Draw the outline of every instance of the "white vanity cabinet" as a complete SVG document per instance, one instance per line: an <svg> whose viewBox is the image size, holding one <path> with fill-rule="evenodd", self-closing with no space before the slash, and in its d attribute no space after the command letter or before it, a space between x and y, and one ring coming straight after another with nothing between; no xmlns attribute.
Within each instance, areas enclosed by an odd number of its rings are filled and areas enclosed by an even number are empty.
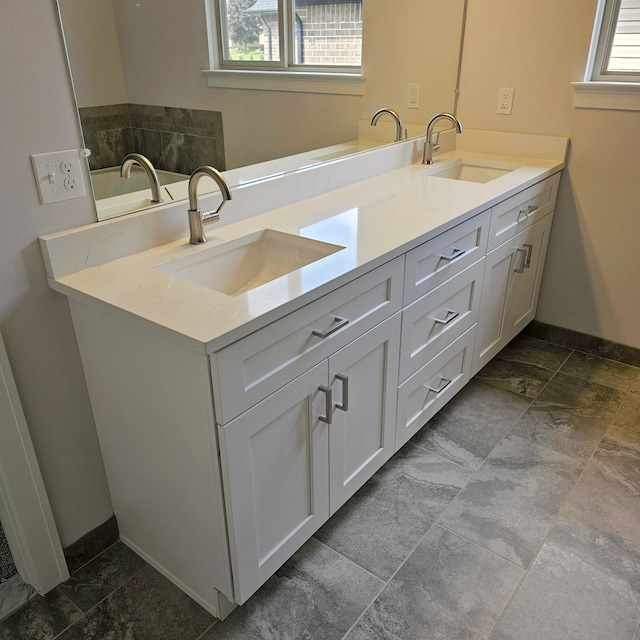
<svg viewBox="0 0 640 640"><path fill-rule="evenodd" d="M472 370L473 376L534 318L539 294L560 174L557 174L493 207L489 248L495 247L487 253L481 304Z"/></svg>
<svg viewBox="0 0 640 640"><path fill-rule="evenodd" d="M403 310L402 333L399 374L398 405L396 424L396 450L403 445L424 426L426 422L468 382L470 376L475 328L478 316L491 211L485 211L416 248L407 254L405 276L405 306Z"/></svg>
<svg viewBox="0 0 640 640"><path fill-rule="evenodd" d="M196 334L187 320L175 326L163 322L163 313L144 315L130 306L140 290L127 289L121 306L81 283L92 274L83 271L66 286L121 539L214 615L224 617L234 603L242 604L405 443L468 382L470 378L534 317L559 179L557 173L501 201L499 187L485 192L482 185L464 190L474 210L491 207L471 217L463 212L436 233L426 224L419 237L430 239L417 246L415 239L403 240L406 254L396 244L361 260L375 260L375 265L348 282L348 266L335 277L347 283L333 289L328 279L320 295L304 304L294 297L265 316L233 322L232 312L242 307L228 301L220 305L224 330L214 327L216 306L204 331ZM198 285L166 283L149 262L137 275L158 287L148 309L160 308L172 318L178 315L168 301L209 300ZM96 270L106 290L112 285L111 269L122 268L122 262ZM202 316L184 313L195 325ZM362 230L363 249L371 241ZM184 297L173 296L174 285Z"/></svg>
<svg viewBox="0 0 640 640"><path fill-rule="evenodd" d="M395 314L224 426L218 427L236 602L242 604L352 495L394 454L395 417L400 314Z"/></svg>
<svg viewBox="0 0 640 640"><path fill-rule="evenodd" d="M217 415L235 600L242 604L347 500L394 454L396 399L400 334L403 258L388 263L311 304L229 346L211 357L215 392L219 399ZM253 397L260 397L279 384L280 388L224 424L220 416L237 414ZM308 365L314 365L289 382L291 374ZM347 343L354 331L361 335Z"/></svg>

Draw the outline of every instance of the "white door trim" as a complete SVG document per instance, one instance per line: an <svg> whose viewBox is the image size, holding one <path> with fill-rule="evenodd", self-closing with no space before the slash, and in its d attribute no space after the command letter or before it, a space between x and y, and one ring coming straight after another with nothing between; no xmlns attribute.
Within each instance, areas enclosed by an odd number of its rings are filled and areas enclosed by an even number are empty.
<svg viewBox="0 0 640 640"><path fill-rule="evenodd" d="M50 506L25 419L3 340L0 334L0 519L17 569L23 580L34 587L40 594L44 594L68 578L69 574Z"/></svg>

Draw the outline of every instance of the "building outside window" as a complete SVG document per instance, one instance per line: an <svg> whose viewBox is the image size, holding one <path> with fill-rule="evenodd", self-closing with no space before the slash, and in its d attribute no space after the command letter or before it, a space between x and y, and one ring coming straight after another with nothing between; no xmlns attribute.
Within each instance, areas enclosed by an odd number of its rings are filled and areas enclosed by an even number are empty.
<svg viewBox="0 0 640 640"><path fill-rule="evenodd" d="M287 69L360 72L362 53L362 0L218 0L217 12L218 38L220 45L220 67L232 69Z"/></svg>

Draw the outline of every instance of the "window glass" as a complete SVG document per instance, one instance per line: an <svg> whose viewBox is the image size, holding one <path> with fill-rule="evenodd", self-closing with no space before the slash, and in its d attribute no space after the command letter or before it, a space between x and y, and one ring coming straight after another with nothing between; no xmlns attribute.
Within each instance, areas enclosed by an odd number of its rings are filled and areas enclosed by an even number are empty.
<svg viewBox="0 0 640 640"><path fill-rule="evenodd" d="M610 72L640 72L640 0L622 0L618 14L606 69Z"/></svg>
<svg viewBox="0 0 640 640"><path fill-rule="evenodd" d="M289 67L300 66L320 68L357 68L361 67L362 45L362 0L219 0L219 36L222 65L239 68Z"/></svg>
<svg viewBox="0 0 640 640"><path fill-rule="evenodd" d="M252 62L280 61L279 14L278 0L223 0L223 9L221 13L223 36L223 60Z"/></svg>
<svg viewBox="0 0 640 640"><path fill-rule="evenodd" d="M294 25L294 48L292 59L296 65L325 66L360 66L362 49L362 1L338 2L324 2L317 0L293 0Z"/></svg>

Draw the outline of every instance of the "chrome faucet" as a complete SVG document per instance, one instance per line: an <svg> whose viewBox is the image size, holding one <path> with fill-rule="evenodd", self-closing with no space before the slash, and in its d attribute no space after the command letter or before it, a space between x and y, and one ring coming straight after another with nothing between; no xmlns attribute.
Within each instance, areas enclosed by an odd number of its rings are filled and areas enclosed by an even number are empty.
<svg viewBox="0 0 640 640"><path fill-rule="evenodd" d="M403 125L401 120L397 112L389 108L382 108L377 111L374 115L371 121L371 126L376 126L379 118L385 113L391 115L394 119L396 123L396 136L394 141L401 141L403 138Z"/></svg>
<svg viewBox="0 0 640 640"><path fill-rule="evenodd" d="M436 135L436 142L432 140L434 126L440 119L448 119L453 124L456 129L457 133L462 133L462 123L452 114L444 112L436 115L429 121L426 132L426 138L422 164L432 164L433 162L432 156L434 151L438 151L439 147L438 141L439 131Z"/></svg>
<svg viewBox="0 0 640 640"><path fill-rule="evenodd" d="M229 188L223 176L213 166L201 166L194 170L190 177L188 185L189 211L188 209L190 236L190 244L199 244L206 243L206 237L204 233L203 224L207 224L219 220L220 216L219 213L226 201L233 199ZM200 180L206 176L212 178L217 184L220 189L223 200L217 210L213 211L204 212L198 208L197 193L197 186Z"/></svg>
<svg viewBox="0 0 640 640"><path fill-rule="evenodd" d="M144 155L137 153L129 153L122 161L120 168L120 174L121 178L129 179L131 167L135 164L141 167L145 172L150 183L152 195L151 202L156 203L163 202L160 193L160 183L155 169L150 161Z"/></svg>

